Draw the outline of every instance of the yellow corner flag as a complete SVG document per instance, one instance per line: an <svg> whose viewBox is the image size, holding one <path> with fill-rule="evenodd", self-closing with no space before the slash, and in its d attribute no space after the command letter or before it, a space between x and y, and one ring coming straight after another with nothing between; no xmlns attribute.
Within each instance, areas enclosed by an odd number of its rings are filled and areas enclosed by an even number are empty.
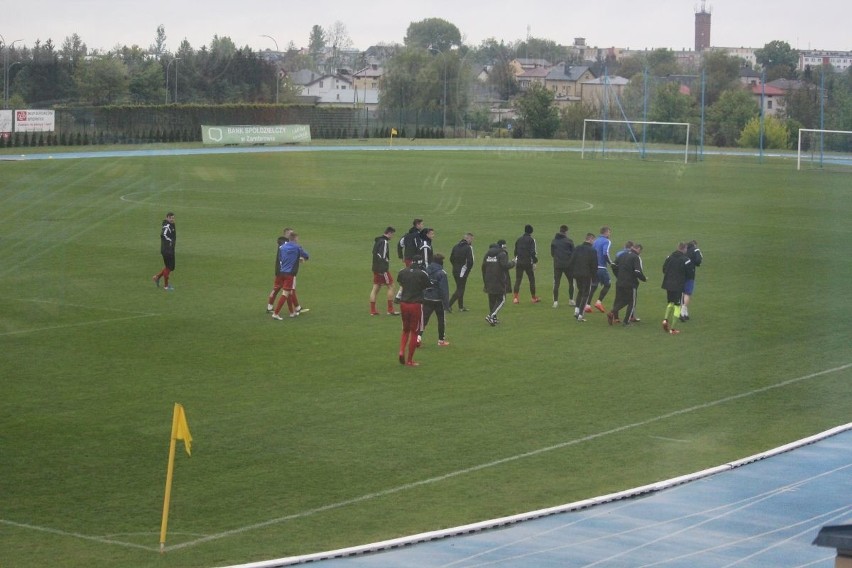
<svg viewBox="0 0 852 568"><path fill-rule="evenodd" d="M160 540L160 553L164 552L168 520L168 516L172 483L177 440L183 440L187 454L191 456L191 447L192 437L189 430L188 424L183 406L179 403L175 403L174 407L172 428L171 432L164 502L161 527Z"/></svg>
<svg viewBox="0 0 852 568"><path fill-rule="evenodd" d="M398 132L396 128L392 128L391 133L391 135L392 137L398 135Z"/></svg>
<svg viewBox="0 0 852 568"><path fill-rule="evenodd" d="M183 440L187 454L191 456L191 449L192 437L188 425L183 407L179 404L175 404L175 419L176 425L173 432L173 437L177 440Z"/></svg>

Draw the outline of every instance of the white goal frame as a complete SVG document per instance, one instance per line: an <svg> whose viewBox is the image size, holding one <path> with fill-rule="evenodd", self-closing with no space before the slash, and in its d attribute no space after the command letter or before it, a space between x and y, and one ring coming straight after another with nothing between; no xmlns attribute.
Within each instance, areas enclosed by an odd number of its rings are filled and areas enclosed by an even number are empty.
<svg viewBox="0 0 852 568"><path fill-rule="evenodd" d="M691 124L683 122L638 121L622 120L598 119L584 119L582 139L581 159L584 159L586 140L586 135L587 123L591 122L596 123L623 124L634 125L663 125L686 126L686 138L684 152L684 164L688 163L689 137ZM638 143L634 137L634 143Z"/></svg>
<svg viewBox="0 0 852 568"><path fill-rule="evenodd" d="M846 134L852 136L852 131L827 130L823 129L805 129L803 128L798 130L797 160L797 171L801 170L802 146L802 132L809 132L827 134Z"/></svg>

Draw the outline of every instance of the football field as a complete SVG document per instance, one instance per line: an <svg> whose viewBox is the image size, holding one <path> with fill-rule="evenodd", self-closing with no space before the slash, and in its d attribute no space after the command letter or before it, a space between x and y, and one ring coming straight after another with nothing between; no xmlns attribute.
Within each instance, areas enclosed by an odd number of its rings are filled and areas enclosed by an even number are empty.
<svg viewBox="0 0 852 568"><path fill-rule="evenodd" d="M795 161L715 155L695 164L581 159L577 153L495 148L264 152L0 161L0 566L124 566L211 567L334 549L540 509L671 478L757 453L849 422L852 373L852 262L846 249L852 234L852 183L848 172L795 171ZM541 304L532 304L525 279L519 305L506 305L497 328L484 322L487 304L477 263L465 297L470 312L447 315L449 347L438 348L436 322L427 327L417 369L398 365L399 318L368 316L372 240L391 224L401 237L416 216L435 229L434 250L446 255L466 231L474 232L477 262L498 238L513 243L531 223L541 259L536 274ZM629 239L642 243L647 283L639 287L638 326L610 328L603 313L589 314L585 325L572 319L563 282L559 308L552 309L549 243L563 222L575 241L611 225L614 250ZM662 262L679 241L697 239L704 255L688 320L677 337L663 334ZM285 226L295 228L311 258L299 271L298 293L305 315L274 322L264 311L272 281L276 238ZM183 403L194 440L191 455L177 454L165 556L158 551L173 403ZM162 267L158 232L166 211L175 211L178 237L174 292L157 289L150 279Z"/></svg>

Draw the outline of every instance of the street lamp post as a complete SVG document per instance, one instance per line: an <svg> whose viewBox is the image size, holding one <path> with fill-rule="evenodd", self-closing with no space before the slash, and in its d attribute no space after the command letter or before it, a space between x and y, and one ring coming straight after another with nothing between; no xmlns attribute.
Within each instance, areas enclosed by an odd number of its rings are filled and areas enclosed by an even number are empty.
<svg viewBox="0 0 852 568"><path fill-rule="evenodd" d="M442 135L446 130L446 117L447 95L447 62L443 52L439 49L434 47L435 46L430 45L428 49L439 53L444 61L443 69L444 73L443 87L442 108Z"/></svg>
<svg viewBox="0 0 852 568"><path fill-rule="evenodd" d="M279 102L279 83L280 83L278 66L277 61L277 56L280 52L278 44L276 40L272 36L264 34L260 36L272 40L275 45L276 51L275 73L276 95L275 101L277 105Z"/></svg>
<svg viewBox="0 0 852 568"><path fill-rule="evenodd" d="M459 118L461 107L460 89L462 81L462 76L463 66L466 58L473 52L469 50L460 58L457 75L457 90L455 103L456 109L455 117ZM465 138L467 129L462 116L463 124L465 128ZM454 130L457 126L457 122L454 118Z"/></svg>
<svg viewBox="0 0 852 568"><path fill-rule="evenodd" d="M172 63L180 60L180 58L174 58L168 62L166 72L166 82L165 104L168 104L169 92L169 88L168 84L170 67ZM176 63L175 88L175 104L177 101L177 65Z"/></svg>
<svg viewBox="0 0 852 568"><path fill-rule="evenodd" d="M4 76L3 93L4 99L3 107L4 109L8 108L9 72L8 58L10 49L18 42L23 41L22 39L18 39L11 42L11 44L7 44L5 38L0 34L0 40L5 48L4 61Z"/></svg>

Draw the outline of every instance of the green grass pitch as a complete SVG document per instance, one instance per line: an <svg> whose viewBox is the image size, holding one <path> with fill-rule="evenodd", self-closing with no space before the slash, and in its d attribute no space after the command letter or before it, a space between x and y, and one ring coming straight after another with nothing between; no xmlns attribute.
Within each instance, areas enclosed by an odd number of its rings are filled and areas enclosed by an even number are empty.
<svg viewBox="0 0 852 568"><path fill-rule="evenodd" d="M12 567L218 566L344 547L553 506L684 474L762 451L850 421L851 368L852 190L847 173L797 172L792 161L714 157L692 164L581 159L574 152L498 151L328 151L6 162L0 166L0 565ZM541 304L532 305L525 280L519 305L506 305L500 326L492 329L484 320L487 302L477 270L468 285L469 312L448 315L449 348L438 348L434 321L427 330L417 369L398 364L399 319L368 316L371 242L390 223L403 233L417 216L436 229L435 250L447 254L465 231L474 232L477 259L500 237L512 243L530 222L542 257L537 273ZM643 321L632 329L611 328L598 312L584 326L571 319L564 283L560 308L551 309L549 241L564 222L576 242L605 224L612 226L614 249L628 239L641 242L648 283L640 287L638 312ZM661 263L680 240L699 239L704 256L689 320L677 337L662 334ZM295 320L273 321L265 313L277 237L284 226L295 227L312 258L299 273L299 300L312 311ZM194 439L192 457L177 455L166 555L160 557L158 543L173 402L183 403ZM154 288L150 276L160 269L158 227L167 210L176 212L179 241L173 294Z"/></svg>

